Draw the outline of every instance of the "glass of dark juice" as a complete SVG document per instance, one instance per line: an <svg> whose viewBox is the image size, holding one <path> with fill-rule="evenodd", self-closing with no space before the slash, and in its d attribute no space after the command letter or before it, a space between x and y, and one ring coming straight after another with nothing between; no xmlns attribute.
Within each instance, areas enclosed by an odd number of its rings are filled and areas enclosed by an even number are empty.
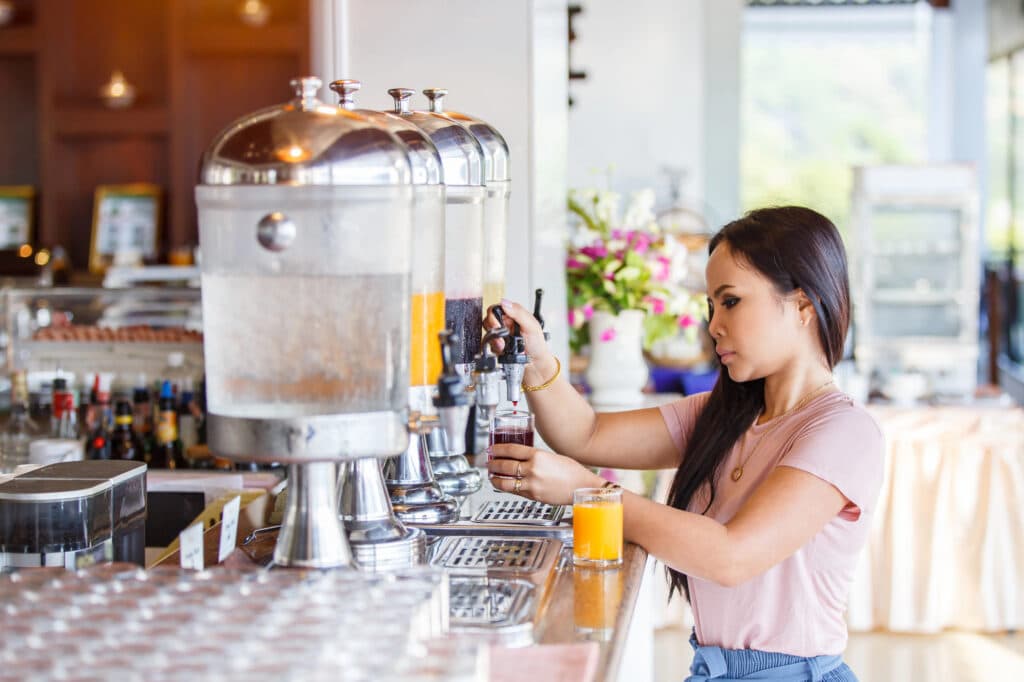
<svg viewBox="0 0 1024 682"><path fill-rule="evenodd" d="M503 410L497 412L491 425L489 441L490 445L508 443L524 445L532 447L534 442L534 417L532 413L521 410ZM490 450L488 456L489 461L491 457Z"/></svg>

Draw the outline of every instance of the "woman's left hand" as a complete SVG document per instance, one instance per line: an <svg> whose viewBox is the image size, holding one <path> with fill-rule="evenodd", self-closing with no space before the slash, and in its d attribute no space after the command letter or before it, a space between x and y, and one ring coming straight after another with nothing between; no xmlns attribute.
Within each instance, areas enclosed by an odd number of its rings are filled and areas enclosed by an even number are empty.
<svg viewBox="0 0 1024 682"><path fill-rule="evenodd" d="M490 479L495 488L549 504L572 504L573 491L580 488L601 486L606 482L590 470L571 458L527 446L514 444L496 444L491 446L493 458L488 464Z"/></svg>

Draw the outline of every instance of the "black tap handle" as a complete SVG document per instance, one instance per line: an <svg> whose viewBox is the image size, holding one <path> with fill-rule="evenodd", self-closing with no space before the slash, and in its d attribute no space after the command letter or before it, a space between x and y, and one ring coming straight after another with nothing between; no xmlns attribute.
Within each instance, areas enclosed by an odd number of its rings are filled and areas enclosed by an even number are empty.
<svg viewBox="0 0 1024 682"><path fill-rule="evenodd" d="M504 319L505 313L500 305L493 305L491 310L500 325L504 326ZM513 327L512 336L521 336L521 330L518 322L514 322Z"/></svg>
<svg viewBox="0 0 1024 682"><path fill-rule="evenodd" d="M458 406L468 404L468 398L465 393L465 385L462 378L455 369L452 359L452 345L459 343L459 337L453 332L449 330L444 330L438 333L442 356L443 370L437 382L438 393L433 402L436 407L443 408Z"/></svg>
<svg viewBox="0 0 1024 682"><path fill-rule="evenodd" d="M454 372L454 365L452 355L452 345L458 343L459 337L453 332L446 329L438 333L443 367L442 374L450 374Z"/></svg>
<svg viewBox="0 0 1024 682"><path fill-rule="evenodd" d="M538 322L542 330L544 329L545 323L544 319L541 313L541 305L543 294L543 288L538 288L535 292L535 299L533 315Z"/></svg>

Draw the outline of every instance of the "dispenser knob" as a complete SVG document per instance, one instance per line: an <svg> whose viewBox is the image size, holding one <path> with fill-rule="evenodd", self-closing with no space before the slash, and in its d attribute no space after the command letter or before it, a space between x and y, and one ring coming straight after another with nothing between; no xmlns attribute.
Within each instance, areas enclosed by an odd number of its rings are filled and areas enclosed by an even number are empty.
<svg viewBox="0 0 1024 682"><path fill-rule="evenodd" d="M273 212L266 215L259 221L257 229L257 237L260 244L269 251L278 252L282 251L289 247L295 239L297 234L297 228L294 221L281 212Z"/></svg>
<svg viewBox="0 0 1024 682"><path fill-rule="evenodd" d="M355 95L361 88L361 81L352 79L340 79L330 82L329 88L339 96L339 106L344 109L349 110L355 109Z"/></svg>
<svg viewBox="0 0 1024 682"><path fill-rule="evenodd" d="M468 398L465 392L465 383L463 379L458 373L452 360L452 345L458 342L458 336L447 330L438 333L441 346L443 369L437 383L438 393L433 402L436 408L444 408L464 405L468 405Z"/></svg>
<svg viewBox="0 0 1024 682"><path fill-rule="evenodd" d="M545 327L545 321L541 313L541 305L543 294L543 288L538 288L535 292L535 299L533 315L538 322L543 331ZM544 330L544 336L545 340L550 340L550 333Z"/></svg>
<svg viewBox="0 0 1024 682"><path fill-rule="evenodd" d="M289 82L295 93L297 100L297 105L304 110L309 110L314 109L321 104L317 98L317 93L322 85L321 79L313 76L307 76L293 79Z"/></svg>
<svg viewBox="0 0 1024 682"><path fill-rule="evenodd" d="M386 92L394 98L394 112L400 114L406 114L410 113L410 99L415 93L414 89L404 88L391 88Z"/></svg>
<svg viewBox="0 0 1024 682"><path fill-rule="evenodd" d="M429 111L435 113L441 113L444 111L443 104L443 98L448 94L448 90L443 88L428 88L423 90L423 94L429 99Z"/></svg>

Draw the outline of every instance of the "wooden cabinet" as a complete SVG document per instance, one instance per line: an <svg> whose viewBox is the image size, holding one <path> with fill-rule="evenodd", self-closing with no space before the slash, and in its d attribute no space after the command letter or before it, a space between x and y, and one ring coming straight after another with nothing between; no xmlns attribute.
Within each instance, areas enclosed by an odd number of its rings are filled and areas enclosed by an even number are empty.
<svg viewBox="0 0 1024 682"><path fill-rule="evenodd" d="M0 30L0 185L35 185L39 199L35 242L44 246L65 245L76 269L84 269L88 262L94 191L98 185L144 182L160 185L165 193L161 252L197 241L194 189L200 156L214 135L234 119L257 108L284 102L291 96L288 80L309 70L309 12L307 0L262 0L270 15L262 26L247 25L238 15L243 0L179 0L132 2L121 0L17 0L14 20ZM134 104L121 110L106 107L98 92L116 69L137 89Z"/></svg>

